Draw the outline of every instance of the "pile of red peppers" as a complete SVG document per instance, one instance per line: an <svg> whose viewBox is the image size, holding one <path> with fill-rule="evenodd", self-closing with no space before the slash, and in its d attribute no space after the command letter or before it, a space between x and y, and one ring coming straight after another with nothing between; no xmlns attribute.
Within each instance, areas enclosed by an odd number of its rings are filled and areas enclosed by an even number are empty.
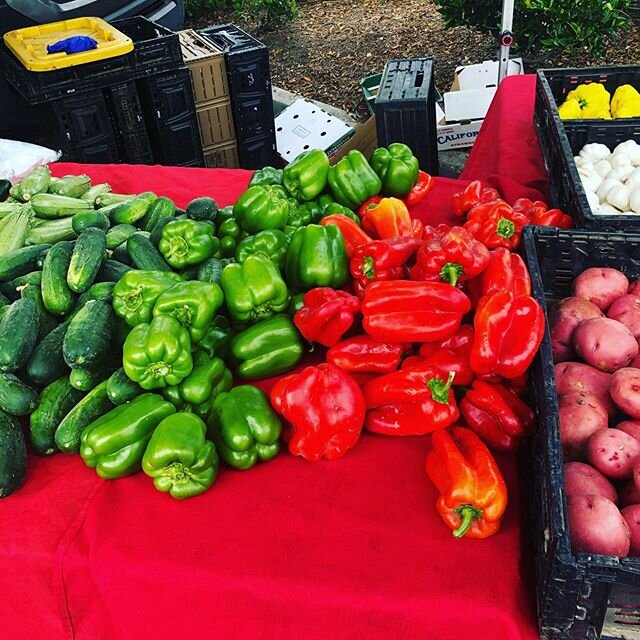
<svg viewBox="0 0 640 640"><path fill-rule="evenodd" d="M520 199L512 207L500 199L496 190L484 188L477 180L453 198L454 211L467 219L461 226L426 226L411 217L406 200L374 197L360 207L361 226L341 213L323 218L322 225L336 225L342 232L350 262L351 283L341 291L324 286L307 292L293 322L307 341L327 347L325 363L283 377L270 392L273 405L290 424L289 451L308 460L339 458L355 445L363 428L378 434L399 436L432 434L432 446L426 458L426 472L439 491L438 512L457 537L484 538L497 532L507 504L506 486L492 452L513 453L534 427L534 413L522 398L528 370L542 340L545 322L542 308L531 295L531 281L523 260L516 252L524 224L570 225L571 219L558 210L548 210L544 203ZM413 194L410 205L426 196L434 181L421 173L420 194Z"/></svg>

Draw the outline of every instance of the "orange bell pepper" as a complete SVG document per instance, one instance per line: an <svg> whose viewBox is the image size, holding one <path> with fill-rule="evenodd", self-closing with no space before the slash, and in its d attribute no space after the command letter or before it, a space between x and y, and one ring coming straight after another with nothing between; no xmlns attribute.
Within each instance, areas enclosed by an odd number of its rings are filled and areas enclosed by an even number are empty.
<svg viewBox="0 0 640 640"><path fill-rule="evenodd" d="M347 216L342 214L333 214L323 218L320 222L321 226L332 225L337 226L340 230L343 237L347 255L350 259L358 246L371 243L373 239L353 220Z"/></svg>
<svg viewBox="0 0 640 640"><path fill-rule="evenodd" d="M362 219L362 226L370 235L382 239L392 238L406 236L414 237L414 230L411 217L405 204L400 200L396 198L383 198L377 206L368 209L365 213Z"/></svg>

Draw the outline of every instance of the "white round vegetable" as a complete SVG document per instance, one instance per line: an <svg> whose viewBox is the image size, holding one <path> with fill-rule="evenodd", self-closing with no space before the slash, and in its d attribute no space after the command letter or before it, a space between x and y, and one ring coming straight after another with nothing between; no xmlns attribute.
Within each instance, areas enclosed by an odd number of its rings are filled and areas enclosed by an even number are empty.
<svg viewBox="0 0 640 640"><path fill-rule="evenodd" d="M636 168L627 178L625 184L631 191L639 187L640 187L640 168Z"/></svg>
<svg viewBox="0 0 640 640"><path fill-rule="evenodd" d="M637 188L630 192L629 205L630 209L635 213L640 214L640 188Z"/></svg>
<svg viewBox="0 0 640 640"><path fill-rule="evenodd" d="M603 180L598 190L597 194L601 202L603 203L607 201L607 194L609 190L615 187L619 186L623 186L619 180L610 178Z"/></svg>
<svg viewBox="0 0 640 640"><path fill-rule="evenodd" d="M616 208L607 202L603 202L600 206L594 213L598 215L620 215L621 212Z"/></svg>
<svg viewBox="0 0 640 640"><path fill-rule="evenodd" d="M602 177L595 173L586 175L584 174L579 174L585 191L597 192L600 186L603 181Z"/></svg>
<svg viewBox="0 0 640 640"><path fill-rule="evenodd" d="M627 155L630 159L632 164L636 165L636 166L640 165L640 145L634 140L628 140L617 145L614 150L614 154L621 152Z"/></svg>
<svg viewBox="0 0 640 640"><path fill-rule="evenodd" d="M606 159L604 159L599 161L593 166L597 174L603 177L608 177L608 175L613 169L611 163Z"/></svg>
<svg viewBox="0 0 640 640"><path fill-rule="evenodd" d="M613 168L626 165L632 165L631 160L627 154L623 153L618 153L612 155L609 160Z"/></svg>
<svg viewBox="0 0 640 640"><path fill-rule="evenodd" d="M594 211L598 209L600 204L599 199L596 193L588 190L584 193L586 193L587 200L590 208Z"/></svg>
<svg viewBox="0 0 640 640"><path fill-rule="evenodd" d="M609 148L605 145L600 143L591 143L584 146L579 153L579 156L594 163L611 155Z"/></svg>
<svg viewBox="0 0 640 640"><path fill-rule="evenodd" d="M629 206L630 193L627 187L622 184L619 186L615 186L608 190L606 196L607 202L621 211L626 211Z"/></svg>
<svg viewBox="0 0 640 640"><path fill-rule="evenodd" d="M624 183L631 174L635 170L632 164L628 164L626 165L622 165L611 169L605 177L617 179Z"/></svg>

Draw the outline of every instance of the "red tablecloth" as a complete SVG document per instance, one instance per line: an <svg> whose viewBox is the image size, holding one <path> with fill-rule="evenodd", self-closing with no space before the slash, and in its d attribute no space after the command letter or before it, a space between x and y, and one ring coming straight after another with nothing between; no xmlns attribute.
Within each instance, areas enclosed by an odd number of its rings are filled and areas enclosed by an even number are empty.
<svg viewBox="0 0 640 640"><path fill-rule="evenodd" d="M510 503L501 532L487 541L454 540L435 512L436 492L423 471L428 438L387 438L364 433L360 443L340 461L309 463L286 454L244 473L223 468L213 489L182 504L154 490L151 480L143 474L112 482L101 481L75 454L30 459L26 484L0 506L0 638L15 640L143 640L148 638L297 639L344 639L529 640L536 638L530 543L526 540L527 522L519 507L526 504L526 489L518 481L515 459L499 458L510 492ZM491 178L512 199L523 189L543 190L544 180L531 122L534 79L526 77L505 80L469 161L465 177ZM209 194L223 205L233 202L245 187L250 173L244 171L60 164L53 169L57 175L84 172L122 192L153 190L183 205L195 195ZM440 178L431 196L414 212L433 223L450 219L449 196L465 183Z"/></svg>

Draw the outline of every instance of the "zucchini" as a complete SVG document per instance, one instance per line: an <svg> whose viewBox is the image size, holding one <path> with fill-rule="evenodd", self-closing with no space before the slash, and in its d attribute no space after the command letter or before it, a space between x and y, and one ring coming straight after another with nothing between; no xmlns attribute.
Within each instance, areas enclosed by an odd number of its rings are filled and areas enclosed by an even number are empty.
<svg viewBox="0 0 640 640"><path fill-rule="evenodd" d="M142 233L135 233L127 240L126 247L135 267L140 270L161 271L172 271L172 269L164 259L162 255L159 251L152 243L149 238L145 237Z"/></svg>
<svg viewBox="0 0 640 640"><path fill-rule="evenodd" d="M189 218L200 221L210 220L214 220L218 212L218 206L215 200L212 198L206 196L197 198L189 202L186 208L186 213Z"/></svg>
<svg viewBox="0 0 640 640"><path fill-rule="evenodd" d="M27 274L37 269L40 258L50 249L51 245L47 244L36 246L32 246L20 248L0 256L0 281L8 281L20 276Z"/></svg>
<svg viewBox="0 0 640 640"><path fill-rule="evenodd" d="M55 317L48 313L44 305L41 293L41 287L36 284L28 284L20 289L20 293L21 297L31 299L34 303L38 312L39 318L39 325L38 340L40 340L57 326L58 322Z"/></svg>
<svg viewBox="0 0 640 640"><path fill-rule="evenodd" d="M26 201L23 198L22 190L19 182L11 187L9 193L11 198L18 202L23 203Z"/></svg>
<svg viewBox="0 0 640 640"><path fill-rule="evenodd" d="M111 192L111 188L109 184L105 183L101 183L91 186L86 192L82 194L81 198L89 203L93 206L95 205L95 201L98 196Z"/></svg>
<svg viewBox="0 0 640 640"><path fill-rule="evenodd" d="M113 297L113 290L115 286L115 282L100 282L92 285L89 289L79 296L77 303L77 308L78 310L91 300L100 300L111 304Z"/></svg>
<svg viewBox="0 0 640 640"><path fill-rule="evenodd" d="M33 271L29 273L6 282L0 283L0 293L12 300L17 299L20 295L21 290L27 285L35 285L40 286L41 283L42 271Z"/></svg>
<svg viewBox="0 0 640 640"><path fill-rule="evenodd" d="M96 227L89 227L80 234L75 244L71 257L67 273L67 282L70 289L76 293L82 293L91 286L98 272L106 251L106 235L104 231Z"/></svg>
<svg viewBox="0 0 640 640"><path fill-rule="evenodd" d="M37 216L46 219L56 219L73 215L79 211L87 209L87 202L81 199L60 195L45 193L40 193L33 196L30 201L30 204Z"/></svg>
<svg viewBox="0 0 640 640"><path fill-rule="evenodd" d="M110 376L109 375L113 369L105 369L100 367L96 369L90 369L82 368L72 369L69 378L70 384L75 388L81 391L88 391Z"/></svg>
<svg viewBox="0 0 640 640"><path fill-rule="evenodd" d="M83 430L92 422L111 410L113 406L106 393L107 380L104 380L85 395L67 414L62 420L56 430L54 438L56 446L63 452L78 452L80 447L80 438Z"/></svg>
<svg viewBox="0 0 640 640"><path fill-rule="evenodd" d="M66 175L52 183L49 187L49 193L74 198L79 198L87 192L91 186L91 179L85 174L79 175Z"/></svg>
<svg viewBox="0 0 640 640"><path fill-rule="evenodd" d="M7 307L0 323L0 371L13 372L24 366L28 361L36 345L38 337L40 318L36 305L33 301L27 298L20 298Z"/></svg>
<svg viewBox="0 0 640 640"><path fill-rule="evenodd" d="M113 250L127 241L129 237L139 231L135 226L127 224L121 224L112 227L108 230L106 235L107 243L107 249Z"/></svg>
<svg viewBox="0 0 640 640"><path fill-rule="evenodd" d="M50 185L51 176L52 175L47 165L34 168L20 183L20 189L22 198L25 202L30 200L34 194L46 192Z"/></svg>
<svg viewBox="0 0 640 640"><path fill-rule="evenodd" d="M63 341L63 354L65 362L72 368L96 368L108 355L114 330L115 318L111 305L106 302L98 300L90 300L77 312L71 320Z"/></svg>
<svg viewBox="0 0 640 640"><path fill-rule="evenodd" d="M35 452L40 455L49 455L55 453L58 449L55 443L55 431L63 419L83 397L84 393L72 387L67 376L63 376L53 381L44 388L40 394L37 408L33 412L30 417L29 426L31 444Z"/></svg>
<svg viewBox="0 0 640 640"><path fill-rule="evenodd" d="M129 266L115 260L105 259L102 263L96 279L97 282L103 282L107 281L116 282L122 278L126 272L127 272L133 269Z"/></svg>
<svg viewBox="0 0 640 640"><path fill-rule="evenodd" d="M103 209L108 206L117 205L130 200L136 197L134 194L122 194L109 192L99 195L95 200L95 206L100 209Z"/></svg>
<svg viewBox="0 0 640 640"><path fill-rule="evenodd" d="M26 374L30 380L39 385L48 385L56 379L68 372L68 368L64 360L63 353L63 344L64 338L70 321L66 321L55 328L41 340L34 349L30 357L26 366Z"/></svg>
<svg viewBox="0 0 640 640"><path fill-rule="evenodd" d="M25 479L27 466L26 443L20 423L16 418L0 411L0 498L4 498L10 495L20 487Z"/></svg>
<svg viewBox="0 0 640 640"><path fill-rule="evenodd" d="M71 219L73 231L78 235L87 228L96 227L106 232L108 231L110 224L109 218L104 214L99 211L81 211L73 215Z"/></svg>
<svg viewBox="0 0 640 640"><path fill-rule="evenodd" d="M30 414L38 405L38 394L35 390L24 383L14 374L6 373L0 373L0 409L12 415L21 416Z"/></svg>
<svg viewBox="0 0 640 640"><path fill-rule="evenodd" d="M76 237L76 233L73 228L73 218L66 217L55 220L43 220L36 218L35 223L27 232L25 239L25 245L37 245L46 243L53 244L61 241L72 240Z"/></svg>
<svg viewBox="0 0 640 640"><path fill-rule="evenodd" d="M157 196L151 192L145 192L128 201L122 203L110 211L110 218L114 224L132 224L144 217L152 203L156 200Z"/></svg>
<svg viewBox="0 0 640 640"><path fill-rule="evenodd" d="M166 197L158 197L151 205L142 219L139 226L146 231L152 231L159 220L166 218L172 218L175 213L175 205L173 201Z"/></svg>
<svg viewBox="0 0 640 640"><path fill-rule="evenodd" d="M120 405L128 402L143 392L141 387L127 376L122 367L112 373L107 382L107 394L111 402L115 405Z"/></svg>
<svg viewBox="0 0 640 640"><path fill-rule="evenodd" d="M4 202L8 199L10 190L12 185L10 181L6 179L0 179L0 202Z"/></svg>
<svg viewBox="0 0 640 640"><path fill-rule="evenodd" d="M67 315L73 306L75 297L67 282L67 274L73 250L73 243L64 241L56 244L48 251L42 267L42 295L44 304L47 310L56 315Z"/></svg>

